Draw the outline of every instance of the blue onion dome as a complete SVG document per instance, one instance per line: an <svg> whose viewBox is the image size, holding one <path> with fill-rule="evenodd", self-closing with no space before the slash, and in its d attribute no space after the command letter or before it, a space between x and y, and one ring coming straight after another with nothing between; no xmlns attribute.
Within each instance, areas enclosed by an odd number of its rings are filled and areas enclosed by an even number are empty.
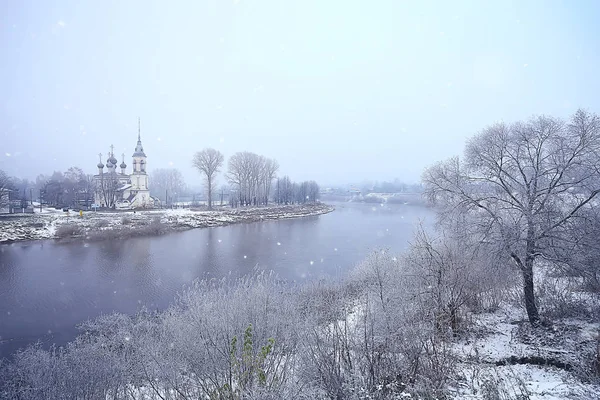
<svg viewBox="0 0 600 400"><path fill-rule="evenodd" d="M101 162L100 161L97 165L97 166L99 169L103 169L104 168L104 164Z"/></svg>
<svg viewBox="0 0 600 400"><path fill-rule="evenodd" d="M110 156L109 161L112 163L110 164L117 165L118 160L113 156L115 155L111 155L111 158Z"/></svg>
<svg viewBox="0 0 600 400"><path fill-rule="evenodd" d="M128 166L124 163L126 162L122 162L120 165L120 168L124 169Z"/></svg>

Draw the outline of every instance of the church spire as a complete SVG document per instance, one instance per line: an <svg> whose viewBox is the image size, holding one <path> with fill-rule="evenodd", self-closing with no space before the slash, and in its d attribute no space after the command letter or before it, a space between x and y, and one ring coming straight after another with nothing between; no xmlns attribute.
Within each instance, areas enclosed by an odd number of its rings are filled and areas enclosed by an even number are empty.
<svg viewBox="0 0 600 400"><path fill-rule="evenodd" d="M138 118L138 139L133 156L134 157L146 157L145 153L144 152L141 140L141 124L139 116Z"/></svg>

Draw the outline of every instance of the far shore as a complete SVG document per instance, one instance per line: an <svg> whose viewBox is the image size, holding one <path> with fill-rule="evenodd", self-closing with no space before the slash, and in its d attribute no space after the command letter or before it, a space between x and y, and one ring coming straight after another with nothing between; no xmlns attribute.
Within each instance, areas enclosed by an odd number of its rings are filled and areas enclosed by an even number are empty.
<svg viewBox="0 0 600 400"><path fill-rule="evenodd" d="M84 240L96 240L155 235L197 228L224 226L237 223L296 218L325 214L335 210L332 206L320 202L313 204L289 205L274 205L270 206L230 208L220 207L214 210L174 209L111 211L85 211L82 216L74 212L63 212L59 210L48 209L32 214L14 214L0 217L0 243L7 243L32 240L53 239L61 241Z"/></svg>

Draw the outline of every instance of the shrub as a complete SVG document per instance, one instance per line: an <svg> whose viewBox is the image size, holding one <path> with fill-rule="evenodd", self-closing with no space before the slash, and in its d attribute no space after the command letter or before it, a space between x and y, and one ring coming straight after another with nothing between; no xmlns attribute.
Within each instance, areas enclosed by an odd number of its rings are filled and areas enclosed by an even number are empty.
<svg viewBox="0 0 600 400"><path fill-rule="evenodd" d="M82 232L82 228L75 224L64 224L60 226L59 226L56 231L56 237L61 239L64 238L72 237L80 235Z"/></svg>
<svg viewBox="0 0 600 400"><path fill-rule="evenodd" d="M568 278L552 278L548 276L537 285L536 294L541 314L547 318L553 319L562 318L594 318L594 311L597 307L597 301L595 301L595 296L578 291L579 281Z"/></svg>
<svg viewBox="0 0 600 400"><path fill-rule="evenodd" d="M150 223L144 226L139 228L141 230L138 232L145 234L161 234L165 232L165 225L161 222L161 218L159 216L155 216Z"/></svg>
<svg viewBox="0 0 600 400"><path fill-rule="evenodd" d="M132 222L131 218L127 217L128 216L123 216L121 219L121 224L124 225L128 225L132 223Z"/></svg>
<svg viewBox="0 0 600 400"><path fill-rule="evenodd" d="M95 225L97 228L101 228L108 227L110 224L108 220L104 219L97 221Z"/></svg>

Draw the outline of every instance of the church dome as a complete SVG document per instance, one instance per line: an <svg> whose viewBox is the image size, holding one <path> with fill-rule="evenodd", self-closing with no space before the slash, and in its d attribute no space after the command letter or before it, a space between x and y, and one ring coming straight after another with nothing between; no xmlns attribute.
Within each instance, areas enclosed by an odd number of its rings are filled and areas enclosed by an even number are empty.
<svg viewBox="0 0 600 400"><path fill-rule="evenodd" d="M113 154L109 159L108 162L109 160L111 164L116 165L117 165L117 161L118 162L116 158L115 158Z"/></svg>
<svg viewBox="0 0 600 400"><path fill-rule="evenodd" d="M97 165L97 166L99 169L103 169L104 168L104 164L101 162L100 161Z"/></svg>
<svg viewBox="0 0 600 400"><path fill-rule="evenodd" d="M120 168L124 169L128 166L124 163L126 162L122 162L120 165Z"/></svg>

